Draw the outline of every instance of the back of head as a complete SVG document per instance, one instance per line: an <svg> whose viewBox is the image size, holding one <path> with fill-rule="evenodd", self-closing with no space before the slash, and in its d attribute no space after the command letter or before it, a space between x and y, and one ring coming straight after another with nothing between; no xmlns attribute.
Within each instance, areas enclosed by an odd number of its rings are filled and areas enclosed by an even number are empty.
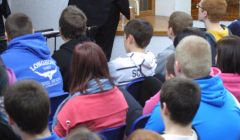
<svg viewBox="0 0 240 140"><path fill-rule="evenodd" d="M7 35L9 41L10 40L14 38L22 35L29 34L33 33L33 26L30 18L26 15L22 13L14 13L16 14L12 14L6 19L5 26L6 31Z"/></svg>
<svg viewBox="0 0 240 140"><path fill-rule="evenodd" d="M81 36L86 34L86 30L87 28L86 24L87 20L86 16L81 10L74 6L68 6L68 7L64 9L60 17L59 21L59 25L61 33L65 38L70 39L75 39L80 37Z"/></svg>
<svg viewBox="0 0 240 140"><path fill-rule="evenodd" d="M153 35L153 29L152 25L148 22L144 20L140 19L133 19L135 20L130 20L127 24L124 29L124 32L126 35L127 36L131 34L134 38L136 42L137 45L141 48L146 48L147 46L150 42Z"/></svg>
<svg viewBox="0 0 240 140"><path fill-rule="evenodd" d="M174 78L165 82L161 90L160 101L161 99L161 107L163 107L164 102L169 112L169 119L173 121L175 123L184 126L191 124L192 121L198 109L200 102L200 98L201 98L199 86L191 80L183 78Z"/></svg>
<svg viewBox="0 0 240 140"><path fill-rule="evenodd" d="M218 40L217 47L217 54L218 52L217 59L217 65L221 70L224 73L233 73L240 74L240 38L236 36L228 36L230 37L225 37L219 41Z"/></svg>
<svg viewBox="0 0 240 140"><path fill-rule="evenodd" d="M86 128L82 127L78 127L76 128L73 130L71 130L70 134L67 136L66 140L101 140L99 136L96 134L92 132Z"/></svg>
<svg viewBox="0 0 240 140"><path fill-rule="evenodd" d="M193 25L193 18L191 17L192 16L184 12L178 11L175 12L173 12L170 17L169 20L168 25L169 23L168 27L170 28L171 27L175 36L177 35L185 29L183 28L192 27Z"/></svg>
<svg viewBox="0 0 240 140"><path fill-rule="evenodd" d="M139 130L134 131L128 138L127 140L164 140L164 138L159 134L155 132L147 130L141 129L137 129Z"/></svg>
<svg viewBox="0 0 240 140"><path fill-rule="evenodd" d="M201 37L205 39L206 39L205 33L199 29L197 28L191 27L187 27L189 28L184 28L183 31L178 34L177 35L174 39L174 46L177 47L177 46L182 39L188 36L193 35Z"/></svg>
<svg viewBox="0 0 240 140"><path fill-rule="evenodd" d="M208 19L212 22L219 22L224 15L226 14L227 10L227 1L225 0L202 0L201 7L202 7L204 11L205 10L207 11Z"/></svg>
<svg viewBox="0 0 240 140"><path fill-rule="evenodd" d="M10 118L13 120L20 129L22 131L29 134L34 135L40 134L47 128L48 122L48 117L50 110L50 104L49 99L47 93L42 86L34 81L30 80L24 80L18 82L9 88L6 93L4 97L4 103L5 109Z"/></svg>
<svg viewBox="0 0 240 140"><path fill-rule="evenodd" d="M105 55L101 48L96 44L92 42L85 42L77 45L74 50L72 59L71 70L72 78L70 86L70 92L74 93L79 91L81 92L85 92L87 88L87 84L90 80L95 79L98 83L99 85L99 79L104 78L108 79L112 84L113 84L112 80L111 80L108 68L106 56Z"/></svg>
<svg viewBox="0 0 240 140"><path fill-rule="evenodd" d="M178 71L182 74L189 78L194 79L205 77L209 75L212 63L211 54L211 49L209 44L206 40L201 37L195 36L187 36L189 37L185 37L178 45L176 51L175 59L177 63L181 70L176 70L176 72Z"/></svg>

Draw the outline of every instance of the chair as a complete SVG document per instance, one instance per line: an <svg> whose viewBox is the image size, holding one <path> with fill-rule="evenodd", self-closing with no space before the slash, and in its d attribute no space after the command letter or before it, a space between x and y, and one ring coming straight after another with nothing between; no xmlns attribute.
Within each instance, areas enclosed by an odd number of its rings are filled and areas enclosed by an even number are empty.
<svg viewBox="0 0 240 140"><path fill-rule="evenodd" d="M124 138L124 134L126 125L125 124L123 125L118 127L105 129L99 132L98 134L102 139L103 140L123 140Z"/></svg>
<svg viewBox="0 0 240 140"><path fill-rule="evenodd" d="M151 115L152 114L147 114L149 115L145 115L141 116L134 121L132 126L131 127L130 133L128 134L130 134L136 130L137 129L144 128Z"/></svg>
<svg viewBox="0 0 240 140"><path fill-rule="evenodd" d="M68 97L69 94L67 92L62 95L55 97L50 98L51 110L51 112L49 116L49 124L48 122L49 128L51 128L52 122L53 117L58 107L64 99Z"/></svg>
<svg viewBox="0 0 240 140"><path fill-rule="evenodd" d="M141 106L144 106L146 101L156 94L161 89L162 83L159 79L153 76L149 76L149 77L140 78L135 80L129 84L128 84L126 88L129 93L139 102Z"/></svg>

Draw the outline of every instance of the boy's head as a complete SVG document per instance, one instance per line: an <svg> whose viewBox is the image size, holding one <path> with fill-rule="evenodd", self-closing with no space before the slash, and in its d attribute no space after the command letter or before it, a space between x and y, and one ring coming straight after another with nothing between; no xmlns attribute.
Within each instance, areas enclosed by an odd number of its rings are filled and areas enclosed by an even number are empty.
<svg viewBox="0 0 240 140"><path fill-rule="evenodd" d="M6 20L5 24L5 28L7 35L8 40L12 40L14 38L22 35L29 34L33 33L33 26L30 18L26 15L22 13L17 13L10 15Z"/></svg>
<svg viewBox="0 0 240 140"><path fill-rule="evenodd" d="M86 34L86 30L87 28L86 24L87 20L86 16L81 10L74 6L68 6L68 7L64 9L60 17L59 22L60 31L62 36L66 39L75 39L80 37L81 36Z"/></svg>
<svg viewBox="0 0 240 140"><path fill-rule="evenodd" d="M144 20L138 19L133 19L135 20L130 20L127 24L124 29L125 37L125 46L128 51L129 48L127 47L132 46L137 46L138 48L145 49L150 42L153 35L153 29L152 25L148 22Z"/></svg>
<svg viewBox="0 0 240 140"><path fill-rule="evenodd" d="M209 19L211 23L212 22L219 22L224 15L226 14L227 8L227 4L226 0L201 0L199 4L197 5L198 11L198 19L202 21L206 21L204 20Z"/></svg>
<svg viewBox="0 0 240 140"><path fill-rule="evenodd" d="M192 81L188 79L177 77L179 78L174 78L165 82L161 90L160 100L161 102L161 111L162 115L164 118L164 120L169 120L174 123L183 126L185 126L190 125L198 109L200 102L201 95L200 94L200 90L198 85Z"/></svg>
<svg viewBox="0 0 240 140"><path fill-rule="evenodd" d="M4 97L4 103L5 109L7 113L9 116L9 123L13 128L16 133L20 133L19 131L32 135L35 135L40 134L47 128L48 124L48 118L50 110L50 102L46 91L45 91L43 87L34 81L30 80L24 80L18 82L9 88L6 93Z"/></svg>
<svg viewBox="0 0 240 140"><path fill-rule="evenodd" d="M173 40L175 37L177 35L183 31L185 29L183 28L192 27L193 25L193 18L188 14L184 12L178 11L172 13L169 19L168 26L168 36Z"/></svg>
<svg viewBox="0 0 240 140"><path fill-rule="evenodd" d="M101 140L101 139L98 135L93 132L92 132L88 129L84 127L78 127L74 128L74 129L69 132L71 133L67 136L66 140Z"/></svg>
<svg viewBox="0 0 240 140"><path fill-rule="evenodd" d="M164 140L164 138L159 134L155 132L149 130L139 129L135 131L129 136L127 140Z"/></svg>
<svg viewBox="0 0 240 140"><path fill-rule="evenodd" d="M212 63L211 48L208 42L204 38L192 35L184 38L183 38L177 46L175 56L175 71L176 75L183 75L188 78L195 79L202 78L208 76L209 76L211 69Z"/></svg>

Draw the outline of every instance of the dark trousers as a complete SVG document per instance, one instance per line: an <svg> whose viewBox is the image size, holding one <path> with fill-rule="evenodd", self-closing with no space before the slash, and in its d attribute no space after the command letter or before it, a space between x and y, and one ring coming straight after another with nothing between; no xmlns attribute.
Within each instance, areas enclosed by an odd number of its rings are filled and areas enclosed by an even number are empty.
<svg viewBox="0 0 240 140"><path fill-rule="evenodd" d="M98 26L93 26L88 32L88 36L98 44L103 50L105 54L108 61L110 60L113 46L113 44L119 20L119 14L120 14L118 9L117 8L113 8L111 14L110 14L108 19L105 23L104 25Z"/></svg>

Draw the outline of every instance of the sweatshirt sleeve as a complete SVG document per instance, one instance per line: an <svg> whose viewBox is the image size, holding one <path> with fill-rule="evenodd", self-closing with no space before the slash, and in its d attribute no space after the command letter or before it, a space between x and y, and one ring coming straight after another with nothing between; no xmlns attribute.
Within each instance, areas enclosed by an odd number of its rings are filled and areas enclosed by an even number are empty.
<svg viewBox="0 0 240 140"><path fill-rule="evenodd" d="M153 110L155 106L156 106L160 99L160 92L159 92L156 94L148 100L145 102L145 105L143 109L143 115L149 114L152 113Z"/></svg>
<svg viewBox="0 0 240 140"><path fill-rule="evenodd" d="M59 137L65 137L66 136L66 132L62 125L58 122L54 128L53 132L54 131Z"/></svg>

